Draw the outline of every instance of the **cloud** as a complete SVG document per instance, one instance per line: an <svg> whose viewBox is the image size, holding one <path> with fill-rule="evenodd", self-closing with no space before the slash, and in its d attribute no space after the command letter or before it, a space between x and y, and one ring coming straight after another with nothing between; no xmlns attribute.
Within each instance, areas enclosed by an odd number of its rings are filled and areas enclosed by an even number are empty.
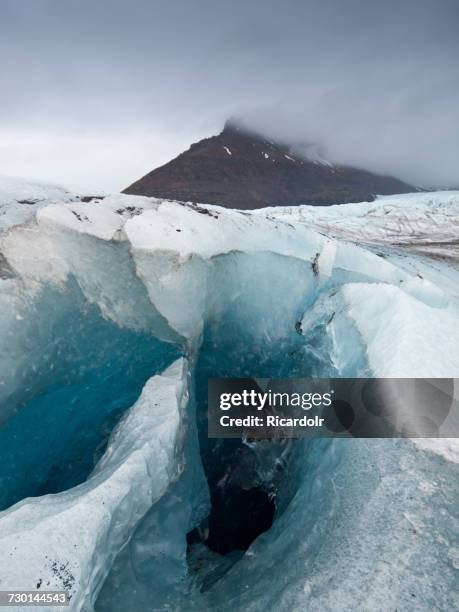
<svg viewBox="0 0 459 612"><path fill-rule="evenodd" d="M459 78L457 25L459 21L459 4L454 0L407 0L403 1L337 0L234 1L230 4L211 1L113 0L36 0L3 0L0 30L0 56L2 80L0 112L0 172L109 189L120 189L189 146L190 142L218 131L228 116L238 116L251 127L300 146L304 142L318 141L330 159L396 175L421 185L459 185Z"/></svg>

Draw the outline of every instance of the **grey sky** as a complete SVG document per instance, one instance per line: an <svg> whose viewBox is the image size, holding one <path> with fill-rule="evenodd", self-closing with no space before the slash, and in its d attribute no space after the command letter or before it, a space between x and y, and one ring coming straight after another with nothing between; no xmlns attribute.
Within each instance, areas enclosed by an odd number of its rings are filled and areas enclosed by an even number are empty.
<svg viewBox="0 0 459 612"><path fill-rule="evenodd" d="M83 187L117 190L179 153L195 140L219 131L227 117L235 116L271 136L296 142L319 142L329 159L396 175L419 184L459 184L459 0L231 0L0 0L0 174L18 175Z"/></svg>

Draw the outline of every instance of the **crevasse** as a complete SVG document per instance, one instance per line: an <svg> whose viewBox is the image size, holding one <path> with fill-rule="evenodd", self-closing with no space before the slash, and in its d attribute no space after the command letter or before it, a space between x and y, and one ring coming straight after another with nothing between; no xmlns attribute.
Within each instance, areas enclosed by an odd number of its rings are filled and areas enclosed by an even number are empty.
<svg viewBox="0 0 459 612"><path fill-rule="evenodd" d="M276 209L247 213L118 195L88 204L73 202L40 207L34 218L1 234L0 243L4 273L0 282L2 352L0 358L2 512L0 516L0 585L28 590L65 589L71 597L69 609L106 611L171 610L386 610L453 609L453 580L457 569L454 448L432 444L429 453L408 440L304 440L284 444L210 440L206 436L206 381L209 376L271 377L452 376L459 370L457 271L444 263L379 245L362 246L321 233L324 222L305 211L277 214ZM22 219L12 201L13 220ZM327 211L327 234L333 223Z"/></svg>

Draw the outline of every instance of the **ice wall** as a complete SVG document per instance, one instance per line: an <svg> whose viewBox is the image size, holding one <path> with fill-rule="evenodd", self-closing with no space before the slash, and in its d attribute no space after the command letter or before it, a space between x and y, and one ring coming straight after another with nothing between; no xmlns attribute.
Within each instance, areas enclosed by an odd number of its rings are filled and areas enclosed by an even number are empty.
<svg viewBox="0 0 459 612"><path fill-rule="evenodd" d="M10 196L1 208L4 231L0 236L0 416L3 460L0 477L7 493L0 518L0 540L4 553L0 571L0 586L31 589L64 588L72 595L70 609L133 612L140 610L386 610L453 609L453 584L457 568L455 444L442 442L317 440L299 442L286 448L250 446L240 455L251 459L238 464L230 449L206 442L205 388L208 375L257 376L456 376L459 340L458 270L443 260L425 258L390 246L390 234L403 215L401 201L351 205L349 219L339 210L263 210L250 213L130 196L115 196L89 202L41 200L25 218L18 213L18 199ZM204 521L210 509L203 465L210 485L231 461L245 487L264 486L276 499L275 523L241 555L228 557L209 552L205 545L187 550L186 534ZM433 238L451 242L446 196L406 196L412 214L419 217L424 235L430 217ZM359 226L376 217L377 236L366 235L367 245L356 244ZM180 354L187 355L192 385L182 359L158 376ZM414 235L406 222L406 236Z"/></svg>
<svg viewBox="0 0 459 612"><path fill-rule="evenodd" d="M88 480L73 489L59 494L27 499L0 514L0 543L3 553L0 559L0 584L8 588L27 590L51 590L66 591L71 600L70 610L91 610L98 591L116 555L128 541L133 530L155 501L163 495L169 485L179 474L178 459L180 452L181 423L188 399L187 363L182 359L176 362L161 375L151 378L145 386L138 400L125 416L112 435L108 447Z"/></svg>

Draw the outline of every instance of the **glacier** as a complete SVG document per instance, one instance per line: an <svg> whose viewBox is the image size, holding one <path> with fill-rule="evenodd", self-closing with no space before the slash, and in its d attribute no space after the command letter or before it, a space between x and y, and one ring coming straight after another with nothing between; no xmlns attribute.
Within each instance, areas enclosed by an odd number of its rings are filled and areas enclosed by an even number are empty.
<svg viewBox="0 0 459 612"><path fill-rule="evenodd" d="M458 258L459 192L438 192L379 197L374 202L326 207L267 208L248 212L137 196L99 194L89 199L58 187L0 178L0 542L0 589L66 590L72 610L92 611L227 610L454 610L459 560L457 507L459 447L456 439L370 440L299 440L286 443L207 439L207 380L210 376L269 377L411 377L454 378L459 371L459 281ZM247 514L231 517L236 504L247 504ZM231 548L236 533L248 543Z"/></svg>

